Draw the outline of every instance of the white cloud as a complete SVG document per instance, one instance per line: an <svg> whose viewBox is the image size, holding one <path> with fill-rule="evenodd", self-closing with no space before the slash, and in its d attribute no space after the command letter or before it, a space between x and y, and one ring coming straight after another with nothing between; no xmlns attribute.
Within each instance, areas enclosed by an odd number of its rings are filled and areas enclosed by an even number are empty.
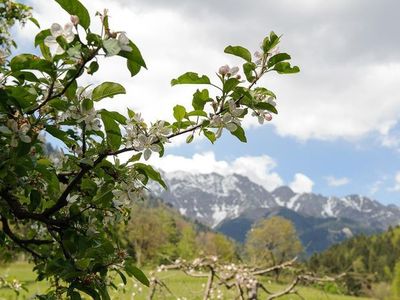
<svg viewBox="0 0 400 300"><path fill-rule="evenodd" d="M331 186L336 187L340 186L347 185L350 181L347 177L337 178L333 176L329 176L325 177L326 180L328 185Z"/></svg>
<svg viewBox="0 0 400 300"><path fill-rule="evenodd" d="M373 2L355 1L337 1L327 4L322 0L309 0L299 6L293 6L290 1L275 2L260 0L248 5L235 0L233 5L225 1L188 2L184 5L177 1L139 1L110 0L84 1L92 15L92 24L100 24L94 16L94 11L108 8L111 14L110 23L113 29L126 31L141 50L150 69L131 79L121 59L106 60L92 80L101 81L109 80L121 82L127 89L127 95L104 101L101 106L124 113L127 106L142 112L146 119L171 118L173 104L180 103L190 107L191 95L196 88L191 86L170 88L169 81L187 70L212 75L220 65L238 63L236 59L223 54L223 47L228 44L241 44L255 50L263 36L271 29L284 34L281 50L292 54L293 62L301 66L301 73L291 76L270 76L263 82L278 95L279 114L271 123L281 136L292 136L302 140L315 139L330 140L341 138L351 140L358 139L373 133L383 136L382 144L397 147L399 138L394 136L392 130L400 113L400 103L397 92L400 73L399 43L393 37L399 25L395 13L398 9L396 2L385 0L379 5ZM44 28L55 21L62 23L68 22L68 15L62 12L56 3L45 0L32 0L36 13ZM34 35L33 27L27 26L20 34L20 40L31 40ZM258 126L256 119L246 120L246 126ZM380 36L379 43L371 43L371 36Z"/></svg>
<svg viewBox="0 0 400 300"><path fill-rule="evenodd" d="M289 186L294 192L299 193L311 193L314 183L309 177L301 173L296 173L293 180L289 185Z"/></svg>
<svg viewBox="0 0 400 300"><path fill-rule="evenodd" d="M369 190L369 194L372 196L376 194L380 189L382 185L384 182L382 180L378 180L374 182L371 186Z"/></svg>
<svg viewBox="0 0 400 300"><path fill-rule="evenodd" d="M256 183L261 185L268 190L272 190L283 184L283 181L279 175L272 170L276 167L275 161L270 157L266 155L258 156L244 156L236 158L231 161L223 160L217 160L213 152L205 152L201 153L195 154L190 158L174 155L167 155L160 159L156 155L152 156L149 162L150 163L167 172L184 171L196 174L197 173L210 173L214 172L222 175L235 174L239 174L247 177ZM124 154L120 159L125 160L130 157Z"/></svg>
<svg viewBox="0 0 400 300"><path fill-rule="evenodd" d="M395 178L395 185L391 188L388 190L393 191L400 191L400 171L396 173Z"/></svg>

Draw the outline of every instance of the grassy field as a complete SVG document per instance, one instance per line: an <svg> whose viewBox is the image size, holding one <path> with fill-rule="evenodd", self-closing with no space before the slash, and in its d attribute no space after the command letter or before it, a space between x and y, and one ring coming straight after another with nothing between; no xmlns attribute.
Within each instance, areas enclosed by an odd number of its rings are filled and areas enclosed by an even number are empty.
<svg viewBox="0 0 400 300"><path fill-rule="evenodd" d="M192 300L202 299L203 287L205 280L189 277L178 271L170 271L168 272L158 273L157 277L164 281L170 289L171 293L164 290L157 293L155 299L182 299ZM18 297L12 290L0 289L0 300L27 299L33 299L35 294L45 292L47 288L47 282L34 282L35 276L31 269L33 267L26 263L17 263L4 267L0 267L0 276L6 276L9 281L16 278L28 288L28 292L22 291ZM124 287L120 285L119 290L111 292L111 299L132 300L145 300L149 289L145 287L133 280L129 280L127 286ZM356 299L360 300L369 298L360 298L345 296L329 294L317 289L305 287L299 287L299 293L305 300L352 300ZM219 299L233 299L232 293L224 289L220 289L223 295ZM283 287L275 284L267 284L271 291L279 290ZM291 295L280 298L287 300L297 300L302 298L295 295ZM267 298L263 294L261 298Z"/></svg>

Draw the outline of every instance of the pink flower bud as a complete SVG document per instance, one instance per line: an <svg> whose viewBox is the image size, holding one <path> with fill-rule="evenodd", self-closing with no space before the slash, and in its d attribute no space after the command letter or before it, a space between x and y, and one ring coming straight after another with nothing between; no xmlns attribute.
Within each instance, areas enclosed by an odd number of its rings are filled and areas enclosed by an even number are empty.
<svg viewBox="0 0 400 300"><path fill-rule="evenodd" d="M74 26L78 25L79 23L79 17L75 15L71 15L70 18L70 20Z"/></svg>
<svg viewBox="0 0 400 300"><path fill-rule="evenodd" d="M266 121L271 121L272 119L272 115L269 113L265 113L264 117Z"/></svg>
<svg viewBox="0 0 400 300"><path fill-rule="evenodd" d="M219 74L222 74L220 75L225 76L230 70L229 66L227 65L223 65L225 66L221 66L219 69Z"/></svg>

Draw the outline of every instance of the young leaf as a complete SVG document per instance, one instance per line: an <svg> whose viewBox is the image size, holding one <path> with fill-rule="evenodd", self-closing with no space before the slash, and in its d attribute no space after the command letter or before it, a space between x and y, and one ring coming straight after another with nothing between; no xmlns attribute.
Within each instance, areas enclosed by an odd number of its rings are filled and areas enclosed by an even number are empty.
<svg viewBox="0 0 400 300"><path fill-rule="evenodd" d="M41 71L46 73L52 76L53 75L55 74L55 70L53 64L46 60L44 60L37 56L30 54L21 54L17 56L16 56L11 60L10 64L12 71L16 71L25 70L27 69Z"/></svg>
<svg viewBox="0 0 400 300"><path fill-rule="evenodd" d="M204 134L212 144L216 141L216 137L214 132L210 131L204 129L203 132Z"/></svg>
<svg viewBox="0 0 400 300"><path fill-rule="evenodd" d="M147 67L139 49L138 48L130 39L128 46L133 50L129 51L125 51L123 50L118 53L118 55L124 57L128 59L126 60L133 62L142 67L147 68Z"/></svg>
<svg viewBox="0 0 400 300"><path fill-rule="evenodd" d="M178 122L182 121L182 120L186 115L186 111L185 107L184 107L180 105L176 105L173 109L173 114L175 118Z"/></svg>
<svg viewBox="0 0 400 300"><path fill-rule="evenodd" d="M192 111L188 113L187 112L187 117L194 116L198 116L207 117L207 113L205 111L201 110L195 110L193 111Z"/></svg>
<svg viewBox="0 0 400 300"><path fill-rule="evenodd" d="M251 83L254 81L255 77L253 72L256 68L256 65L254 63L250 63L248 62L244 64L243 65L243 70L247 80Z"/></svg>
<svg viewBox="0 0 400 300"><path fill-rule="evenodd" d="M44 40L46 37L51 35L51 33L50 29L46 29L41 31L36 35L34 44L36 48L39 44L40 44L44 42Z"/></svg>
<svg viewBox="0 0 400 300"><path fill-rule="evenodd" d="M130 60L127 60L127 67L130 72L131 76L132 77L138 74L141 68L141 66L134 61Z"/></svg>
<svg viewBox="0 0 400 300"><path fill-rule="evenodd" d="M280 74L285 74L298 73L300 70L298 66L291 66L290 63L286 62L279 62L274 66L273 70L277 71Z"/></svg>
<svg viewBox="0 0 400 300"><path fill-rule="evenodd" d="M193 134L189 134L191 135L187 136L186 140L186 144L187 142L188 144L192 142L194 138L194 135Z"/></svg>
<svg viewBox="0 0 400 300"><path fill-rule="evenodd" d="M105 111L104 110L100 112L103 123L105 128L106 134L107 143L112 149L116 150L120 147L121 143L121 134L119 126L112 116Z"/></svg>
<svg viewBox="0 0 400 300"><path fill-rule="evenodd" d="M255 104L254 103L254 107L258 109L268 110L269 111L273 113L278 114L278 112L276 108L272 105L270 103L264 102L260 102Z"/></svg>
<svg viewBox="0 0 400 300"><path fill-rule="evenodd" d="M210 82L209 78L205 75L204 75L200 77L199 76L197 73L192 72L188 72L180 76L176 79L171 80L171 85L173 86L179 84L210 84Z"/></svg>
<svg viewBox="0 0 400 300"><path fill-rule="evenodd" d="M239 80L235 78L229 78L229 79L225 81L223 88L223 92L225 93L229 93L231 91L239 84Z"/></svg>
<svg viewBox="0 0 400 300"><path fill-rule="evenodd" d="M273 66L277 63L287 60L288 60L292 57L286 53L279 53L269 58L267 65L268 67L272 67Z"/></svg>
<svg viewBox="0 0 400 300"><path fill-rule="evenodd" d="M157 182L163 187L167 190L167 186L161 177L160 173L155 170L154 169L154 168L149 165L148 165L141 163L136 163L134 166L136 170L143 173L149 177L151 179Z"/></svg>
<svg viewBox="0 0 400 300"><path fill-rule="evenodd" d="M105 114L112 118L116 121L121 124L126 125L126 117L123 115L117 112L113 111L108 111L103 109L102 111L101 109L101 113L104 114Z"/></svg>
<svg viewBox="0 0 400 300"><path fill-rule="evenodd" d="M97 72L99 68L99 64L95 61L92 61L89 66L87 72L88 74L92 75L96 72Z"/></svg>
<svg viewBox="0 0 400 300"><path fill-rule="evenodd" d="M87 30L90 25L90 16L87 10L83 4L82 4L77 0L55 0L63 9L71 15L75 15L78 16L79 20L79 25L80 25Z"/></svg>
<svg viewBox="0 0 400 300"><path fill-rule="evenodd" d="M245 135L245 132L242 127L238 126L237 125L237 129L234 131L230 133L235 136L242 142L246 143L247 141L247 139Z"/></svg>
<svg viewBox="0 0 400 300"><path fill-rule="evenodd" d="M230 54L237 56L242 58L248 62L251 62L251 53L245 48L241 46L229 46L225 48L224 52Z"/></svg>
<svg viewBox="0 0 400 300"><path fill-rule="evenodd" d="M117 83L109 82L105 82L97 86L93 91L92 96L92 100L94 101L98 101L104 98L109 97L111 98L116 95L121 94L125 94L126 92L125 88L121 85Z"/></svg>
<svg viewBox="0 0 400 300"><path fill-rule="evenodd" d="M279 37L272 31L271 30L270 36L263 39L262 48L265 54L266 53L267 53L278 45L280 41L280 37Z"/></svg>
<svg viewBox="0 0 400 300"><path fill-rule="evenodd" d="M203 89L202 91L198 90L193 94L193 96L192 105L195 110L203 110L206 103L210 100L209 93L207 89Z"/></svg>
<svg viewBox="0 0 400 300"><path fill-rule="evenodd" d="M134 276L137 280L146 286L149 286L150 284L149 280L148 279L144 273L139 269L133 265L130 261L126 261L125 264L125 269L126 273L130 276Z"/></svg>

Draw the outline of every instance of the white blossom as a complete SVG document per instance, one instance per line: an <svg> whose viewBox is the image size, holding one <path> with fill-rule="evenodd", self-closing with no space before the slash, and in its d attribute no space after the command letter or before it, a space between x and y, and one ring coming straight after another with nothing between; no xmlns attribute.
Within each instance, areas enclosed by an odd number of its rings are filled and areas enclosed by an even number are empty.
<svg viewBox="0 0 400 300"><path fill-rule="evenodd" d="M238 73L239 69L237 66L231 68L227 65L225 65L220 67L218 72L219 72L220 75L225 76L225 75L229 77L232 76L236 75Z"/></svg>
<svg viewBox="0 0 400 300"><path fill-rule="evenodd" d="M117 37L118 44L121 49L121 50L126 51L132 51L132 49L129 45L130 42L128 37L126 36L124 32L120 32L122 33L119 33L118 38Z"/></svg>
<svg viewBox="0 0 400 300"><path fill-rule="evenodd" d="M159 152L161 151L161 147L157 144L155 143L159 140L158 139L155 135L150 135L148 136L142 133L140 133L137 137L132 143L133 147L138 151L143 151L143 155L145 160L148 160L153 152Z"/></svg>
<svg viewBox="0 0 400 300"><path fill-rule="evenodd" d="M72 42L74 39L75 35L72 31L73 27L73 23L68 23L64 25L64 27L57 23L53 23L50 28L51 36L47 36L44 41L45 45L49 47L53 53L55 49L55 54L60 54L64 53L64 49L61 47L57 41L57 37L62 36L66 41L68 43Z"/></svg>

